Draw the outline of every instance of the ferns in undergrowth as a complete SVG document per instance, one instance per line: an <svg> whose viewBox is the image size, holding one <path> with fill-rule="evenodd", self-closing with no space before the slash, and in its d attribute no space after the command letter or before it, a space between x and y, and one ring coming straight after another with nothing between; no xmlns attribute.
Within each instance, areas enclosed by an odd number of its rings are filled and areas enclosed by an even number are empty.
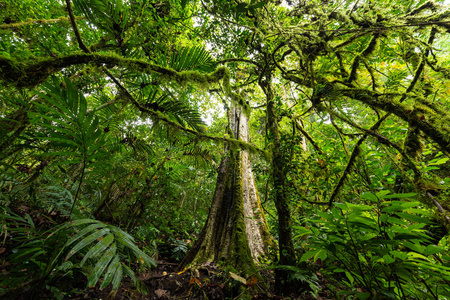
<svg viewBox="0 0 450 300"><path fill-rule="evenodd" d="M105 130L105 126L111 126L116 119L115 107L104 106L105 115L91 111L83 94L67 78L63 83L54 77L50 82L43 84L39 99L33 102L34 111L29 113L31 129L22 135L22 139L30 141L33 158L41 159L41 163L28 166L26 172L22 172L24 177L34 178L32 183L29 179L21 181L14 180L15 176L10 175L18 171L10 167L7 174L3 174L0 179L0 200L7 204L14 200L10 193L15 190L16 198L29 194L38 199L41 207L39 220L45 223L43 227L34 223L37 216L19 215L7 208L0 211L0 220L3 225L1 234L7 239L8 259L11 264L8 276L0 279L0 297L21 290L28 290L32 293L41 293L41 287L49 286L54 293L62 277L73 277L77 274L86 274L88 286L100 284L100 288L111 286L114 292L124 277L129 276L138 288L143 288L133 271L136 267L151 268L156 263L144 252L137 247L133 238L118 227L84 217L83 213L90 204L88 200L97 195L101 200L101 190L94 185L107 181L102 177L117 169L109 163L110 153L106 144L114 144L115 140L109 130ZM116 142L124 148L151 154L152 150L145 141L122 141L127 137L120 137ZM54 211L62 218L68 220L75 216L80 219L73 221L67 221L61 225L56 225L51 216ZM54 182L59 175L60 185ZM85 202L80 204L76 203L77 198ZM114 135L121 130L114 127ZM43 169L34 172L41 164ZM122 172L128 172L123 168L119 168ZM33 177L39 178L40 183Z"/></svg>
<svg viewBox="0 0 450 300"><path fill-rule="evenodd" d="M28 289L33 293L39 293L39 283L53 284L65 277L72 277L77 271L86 275L88 286L93 287L100 283L100 289L111 286L113 291L117 291L124 276L131 278L136 287L141 291L145 289L136 277L131 267L136 264L147 269L153 267L157 264L144 252L137 247L133 238L119 228L96 220L88 219L81 219L65 223L61 226L56 226L45 232L39 232L29 214L22 217L6 209L0 214L0 218L5 224L2 233L13 239L7 242L13 247L8 258L12 265L9 271L9 276L4 276L0 281L0 286L5 288L0 288L0 297L12 293L18 289Z"/></svg>

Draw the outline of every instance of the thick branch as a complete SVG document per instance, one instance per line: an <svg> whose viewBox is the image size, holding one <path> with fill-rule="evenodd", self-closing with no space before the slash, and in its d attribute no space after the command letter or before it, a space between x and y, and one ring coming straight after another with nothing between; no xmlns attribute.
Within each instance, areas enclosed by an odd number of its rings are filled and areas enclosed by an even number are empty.
<svg viewBox="0 0 450 300"><path fill-rule="evenodd" d="M24 22L5 24L0 24L0 29L13 29L30 25L42 25L47 23L60 22L65 22L70 21L70 17L60 17L62 18L52 19L39 19L29 20ZM75 17L75 21L76 20L86 19L83 17L78 16L80 17Z"/></svg>
<svg viewBox="0 0 450 300"><path fill-rule="evenodd" d="M225 76L226 69L222 67L217 68L214 72L204 74L194 71L186 71L178 72L170 68L157 65L141 60L123 58L113 55L93 53L91 54L73 54L60 57L43 59L37 62L27 63L23 63L4 56L0 56L0 80L20 88L29 87L33 87L43 82L50 76L70 66L85 64L91 64L97 66L115 66L143 73L159 73L162 77L181 84L190 83L205 85L218 82Z"/></svg>

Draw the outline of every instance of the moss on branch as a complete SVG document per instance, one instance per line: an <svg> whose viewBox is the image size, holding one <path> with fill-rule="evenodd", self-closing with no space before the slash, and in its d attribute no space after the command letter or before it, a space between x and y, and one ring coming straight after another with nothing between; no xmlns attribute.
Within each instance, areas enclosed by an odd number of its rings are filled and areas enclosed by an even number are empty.
<svg viewBox="0 0 450 300"><path fill-rule="evenodd" d="M21 27L29 26L34 25L40 25L48 23L61 22L65 22L70 21L70 17L60 17L62 18L52 19L29 19L23 22L12 23L8 24L0 24L0 29L15 29ZM85 17L79 16L74 18L77 20L85 19Z"/></svg>
<svg viewBox="0 0 450 300"><path fill-rule="evenodd" d="M183 84L192 83L200 86L218 82L225 77L226 67L220 67L210 73L205 74L195 71L186 71L178 72L170 68L161 66L140 60L123 58L116 55L106 54L87 54L79 53L53 58L47 58L36 61L23 63L4 56L0 56L0 80L20 88L33 87L43 82L50 76L70 66L85 64L91 64L97 66L107 66L123 68L143 73L158 73L166 80Z"/></svg>
<svg viewBox="0 0 450 300"><path fill-rule="evenodd" d="M411 113L412 109L408 106L397 101L391 100L389 95L380 94L366 90L358 89L340 89L339 93L350 98L360 101L372 107L378 108L396 115L411 125L418 128L439 145L445 151L450 152L450 129L447 125L438 123L434 124L430 123L427 118L433 117L428 115L419 115ZM448 115L442 115L438 117L447 121L449 117Z"/></svg>

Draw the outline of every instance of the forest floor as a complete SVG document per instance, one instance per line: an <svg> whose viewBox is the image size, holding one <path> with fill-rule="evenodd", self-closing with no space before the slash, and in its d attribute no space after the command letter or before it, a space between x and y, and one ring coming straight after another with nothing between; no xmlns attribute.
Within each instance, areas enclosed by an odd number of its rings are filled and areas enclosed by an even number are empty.
<svg viewBox="0 0 450 300"><path fill-rule="evenodd" d="M177 263L163 261L158 261L158 267L154 269L150 272L142 273L139 279L143 281L148 291L146 296L139 293L131 286L125 282L122 285L114 299L205 299L214 300L227 299L231 300L246 299L259 300L272 299L276 300L287 299L303 299L308 300L317 299L322 300L333 299L326 293L319 293L322 295L315 297L309 293L293 293L281 296L273 291L274 283L273 271L263 271L261 275L267 284L258 283L255 277L244 284L240 280L240 278L229 272L227 274L217 266L211 265L204 265L197 268L193 268L180 272L176 272ZM107 289L101 291L94 288L89 296L98 299L107 299L111 296ZM85 298L73 298L76 299L87 299Z"/></svg>

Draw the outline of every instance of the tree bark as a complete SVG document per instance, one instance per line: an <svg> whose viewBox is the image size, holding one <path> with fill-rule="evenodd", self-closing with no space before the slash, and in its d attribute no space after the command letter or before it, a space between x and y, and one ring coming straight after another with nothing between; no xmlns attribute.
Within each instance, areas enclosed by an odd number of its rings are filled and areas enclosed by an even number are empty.
<svg viewBox="0 0 450 300"><path fill-rule="evenodd" d="M279 265L285 265L290 266L294 265L296 261L291 228L291 219L286 190L286 162L287 158L281 150L281 140L279 132L277 117L270 77L266 75L266 82L260 85L266 95L267 107L267 123L270 141L272 144L272 172L274 183L274 202L277 210L278 220L279 250ZM288 294L293 288L298 288L289 281L289 271L281 269L276 269L275 275L276 287L279 292Z"/></svg>
<svg viewBox="0 0 450 300"><path fill-rule="evenodd" d="M268 248L272 241L257 191L247 150L241 150L237 145L227 144L228 155L223 158L218 170L218 175L216 187L208 219L197 241L180 264L179 270L191 264L199 264L211 262L222 262L247 276L256 273L255 264L261 256L267 254ZM229 132L237 139L249 142L248 119L240 107L230 108L229 115Z"/></svg>

